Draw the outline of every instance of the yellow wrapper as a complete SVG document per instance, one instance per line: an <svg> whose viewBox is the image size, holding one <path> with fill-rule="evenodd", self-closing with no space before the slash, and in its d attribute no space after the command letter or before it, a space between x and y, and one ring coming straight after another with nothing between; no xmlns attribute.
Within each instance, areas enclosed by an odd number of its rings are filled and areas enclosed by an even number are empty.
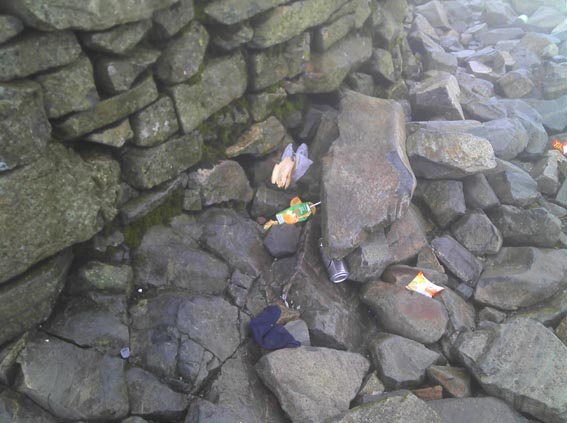
<svg viewBox="0 0 567 423"><path fill-rule="evenodd" d="M445 289L445 288L435 285L424 276L423 272L420 271L410 283L406 287L408 290L417 292L421 294L431 298L437 294Z"/></svg>

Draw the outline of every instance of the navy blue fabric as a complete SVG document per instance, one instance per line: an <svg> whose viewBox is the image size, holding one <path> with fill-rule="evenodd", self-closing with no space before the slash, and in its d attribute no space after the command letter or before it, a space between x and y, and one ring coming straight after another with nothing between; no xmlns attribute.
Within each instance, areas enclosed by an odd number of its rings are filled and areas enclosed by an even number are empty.
<svg viewBox="0 0 567 423"><path fill-rule="evenodd" d="M268 306L259 314L250 321L249 327L252 333L253 338L257 344L266 349L274 350L277 349L293 347L293 348L298 347L302 344L294 338L282 325L276 325L276 321L280 318L281 312L278 306Z"/></svg>

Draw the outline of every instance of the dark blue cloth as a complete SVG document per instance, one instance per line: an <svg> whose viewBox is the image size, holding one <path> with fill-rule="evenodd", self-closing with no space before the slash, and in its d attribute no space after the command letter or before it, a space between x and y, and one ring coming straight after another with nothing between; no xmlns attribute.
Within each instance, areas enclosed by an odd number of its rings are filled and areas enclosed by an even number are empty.
<svg viewBox="0 0 567 423"><path fill-rule="evenodd" d="M280 318L281 312L278 306L268 306L259 314L255 317L251 319L249 326L254 340L263 348L273 350L291 347L298 347L302 344L294 338L282 325L276 325L276 321Z"/></svg>

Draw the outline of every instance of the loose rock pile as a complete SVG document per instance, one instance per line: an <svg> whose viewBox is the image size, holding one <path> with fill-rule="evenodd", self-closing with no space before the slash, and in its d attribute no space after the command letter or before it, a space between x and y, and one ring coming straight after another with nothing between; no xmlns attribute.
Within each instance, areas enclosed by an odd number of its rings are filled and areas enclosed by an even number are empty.
<svg viewBox="0 0 567 423"><path fill-rule="evenodd" d="M92 0L67 8L42 0L6 0L0 4L0 347L0 421L25 422L272 422L567 422L567 235L567 157L552 148L552 140L567 141L567 6L563 0L461 0L451 1L339 0L261 1L123 0L106 9ZM303 345L297 349L262 350L249 339L248 322L270 304L283 304L281 294L287 294L286 327ZM313 166L286 192L269 183L271 171L287 143L308 143ZM303 224L274 226L266 234L259 222L286 207L296 194L306 201L323 201L316 214ZM331 284L320 257L319 238L328 257L344 259L351 271L348 282ZM445 290L432 299L409 291L405 287L419 271Z"/></svg>

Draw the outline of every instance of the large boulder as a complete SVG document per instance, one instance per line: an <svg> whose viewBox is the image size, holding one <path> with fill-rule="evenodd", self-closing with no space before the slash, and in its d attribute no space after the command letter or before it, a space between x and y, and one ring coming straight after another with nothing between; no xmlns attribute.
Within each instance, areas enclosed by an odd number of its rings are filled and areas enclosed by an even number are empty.
<svg viewBox="0 0 567 423"><path fill-rule="evenodd" d="M366 282L378 279L388 265L392 264L394 260L385 235L383 229L370 233L366 239L358 248L348 255L346 259L350 273L349 279L360 282Z"/></svg>
<svg viewBox="0 0 567 423"><path fill-rule="evenodd" d="M426 403L448 422L471 423L475 423L479 421L505 423L528 423L527 419L516 411L508 404L503 401L493 397L480 397L478 398L450 398L430 401Z"/></svg>
<svg viewBox="0 0 567 423"><path fill-rule="evenodd" d="M323 236L328 245L328 252L331 257L343 257L360 245L368 232L379 226L386 226L401 217L408 208L416 183L405 153L405 125L403 111L397 103L365 96L351 91L346 94L341 103L342 109L339 115L339 124L340 138L334 142L323 162L322 193L322 200L325 205L322 216ZM356 205L345 214L344 204ZM373 192L374 196L369 196L367 192Z"/></svg>
<svg viewBox="0 0 567 423"><path fill-rule="evenodd" d="M56 423L56 419L24 395L20 394L9 389L6 389L0 393L0 420L13 423L25 423L29 422L52 423Z"/></svg>
<svg viewBox="0 0 567 423"><path fill-rule="evenodd" d="M548 422L564 422L567 418L567 393L563 388L567 382L567 348L552 332L536 321L525 319L518 319L506 324L500 325L491 330L484 330L462 334L458 340L456 347L460 358L470 370L486 392L503 399L516 407L520 411L531 415L540 420Z"/></svg>
<svg viewBox="0 0 567 423"><path fill-rule="evenodd" d="M490 185L498 197L501 203L522 207L528 206L541 196L538 190L537 182L525 171L512 163L501 160L497 160L498 164L497 168L489 174L485 174Z"/></svg>
<svg viewBox="0 0 567 423"><path fill-rule="evenodd" d="M514 310L532 306L551 298L566 288L565 278L567 270L565 264L565 259L567 255L567 250L540 249L531 247L504 247L494 259L489 260L478 282L475 292L475 301L505 310Z"/></svg>
<svg viewBox="0 0 567 423"><path fill-rule="evenodd" d="M5 343L47 319L50 315L57 299L64 286L73 256L68 249L41 264L40 266L13 280L8 287L2 289L0 296L0 314L3 324L0 330L0 345Z"/></svg>
<svg viewBox="0 0 567 423"><path fill-rule="evenodd" d="M256 369L261 379L277 397L282 407L294 423L314 423L323 422L327 418L349 409L349 405L356 395L369 368L370 364L364 356L354 353L324 348L306 347L301 347L296 349L282 349L263 356L256 365Z"/></svg>
<svg viewBox="0 0 567 423"><path fill-rule="evenodd" d="M451 227L451 231L456 240L472 253L479 256L483 256L489 254L496 254L502 246L503 241L503 237L497 226L494 225L484 212L480 210L473 210L467 212L463 217L454 223Z"/></svg>
<svg viewBox="0 0 567 423"><path fill-rule="evenodd" d="M126 363L120 358L101 354L91 349L83 349L54 337L38 335L29 342L16 360L21 367L21 373L16 386L17 391L27 396L43 408L61 420L83 420L121 419L127 417L129 410L128 393L124 372Z"/></svg>
<svg viewBox="0 0 567 423"><path fill-rule="evenodd" d="M463 184L461 181L449 180L419 180L415 195L416 199L420 200L427 208L430 212L435 222L442 228L446 227L454 221L464 215L466 211L465 199L463 189Z"/></svg>
<svg viewBox="0 0 567 423"><path fill-rule="evenodd" d="M493 148L495 156L505 160L511 160L520 154L527 146L529 142L529 136L528 132L524 127L519 119L515 118L505 118L486 122L479 128L474 128L469 132L475 135L487 139L491 144Z"/></svg>
<svg viewBox="0 0 567 423"><path fill-rule="evenodd" d="M376 314L382 326L386 331L426 344L431 344L436 342L445 334L448 321L447 311L443 304L437 301L420 294L413 293L403 287L398 286L383 282L371 282L365 284L361 292L362 301Z"/></svg>
<svg viewBox="0 0 567 423"><path fill-rule="evenodd" d="M117 213L115 208L118 194L119 164L105 155L93 161L82 159L79 155L57 143L53 143L46 148L44 156L33 164L19 168L0 178L0 189L3 193L2 199L4 212L0 214L0 225L2 235L0 239L0 283L23 272L32 265L71 245L88 240L99 231L104 220L111 221Z"/></svg>
<svg viewBox="0 0 567 423"><path fill-rule="evenodd" d="M70 28L87 31L100 30L112 27L117 25L146 19L151 17L154 11L170 6L177 0L126 0L112 7L104 7L99 0L75 1L68 3L58 3L47 0L38 1L34 0L7 0L2 7L4 11L19 17L29 26L42 30L58 30Z"/></svg>
<svg viewBox="0 0 567 423"><path fill-rule="evenodd" d="M420 118L439 117L449 120L460 120L464 119L463 109L460 104L460 95L461 93L457 79L452 75L446 72L436 72L417 85L412 96L412 104L415 112Z"/></svg>
<svg viewBox="0 0 567 423"><path fill-rule="evenodd" d="M562 95L564 96L551 100L528 99L524 100L531 106L538 111L542 118L542 122L545 128L551 133L559 133L567 131L567 95Z"/></svg>

